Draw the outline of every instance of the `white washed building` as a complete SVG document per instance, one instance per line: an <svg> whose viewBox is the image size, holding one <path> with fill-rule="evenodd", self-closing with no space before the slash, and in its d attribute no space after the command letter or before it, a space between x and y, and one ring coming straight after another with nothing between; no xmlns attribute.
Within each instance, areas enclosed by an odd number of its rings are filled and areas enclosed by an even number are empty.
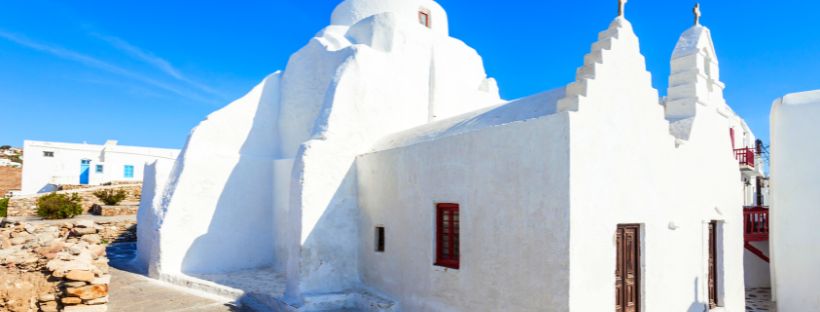
<svg viewBox="0 0 820 312"><path fill-rule="evenodd" d="M755 138L724 101L713 44L708 29L697 24L683 34L673 52L669 96L660 102L629 20L619 15L597 38L571 84L515 101L501 101L494 79L487 77L478 53L449 34L446 13L436 2L428 0L345 0L334 11L330 24L291 58L285 71L272 74L246 96L211 115L194 130L174 167L160 163L150 165L140 215L138 261L152 277L239 298L243 303L286 311L318 311L347 308L368 311L606 311L703 311L708 307L744 312L743 237L744 176L733 148L748 142L732 141L729 128L743 129L744 140Z"/></svg>
<svg viewBox="0 0 820 312"><path fill-rule="evenodd" d="M820 305L820 265L820 209L816 206L820 199L820 180L818 176L820 172L816 155L820 152L820 127L817 122L820 118L820 90L789 94L775 101L771 113L771 195L772 215L771 219L772 289L778 311L805 311L816 310Z"/></svg>
<svg viewBox="0 0 820 312"><path fill-rule="evenodd" d="M144 164L159 159L176 159L180 150L156 148L125 146L118 145L116 141L111 140L102 145L31 141L24 141L24 148L25 153L22 182L22 195L55 191L59 185L97 185L110 182L142 181Z"/></svg>

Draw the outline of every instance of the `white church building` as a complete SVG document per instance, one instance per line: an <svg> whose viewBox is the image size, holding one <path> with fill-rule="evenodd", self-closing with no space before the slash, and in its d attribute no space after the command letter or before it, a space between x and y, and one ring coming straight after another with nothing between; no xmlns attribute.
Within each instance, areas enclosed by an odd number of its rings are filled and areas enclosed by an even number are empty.
<svg viewBox="0 0 820 312"><path fill-rule="evenodd" d="M744 311L744 181L753 175L738 160L735 149L750 147L755 137L724 101L717 58L709 30L697 23L682 34L672 55L670 87L663 99L653 87L636 35L622 10L592 45L590 53L573 61L583 64L570 84L510 102L500 99L495 79L488 78L478 52L449 35L446 12L433 0L345 0L334 11L329 25L292 56L285 70L270 75L247 95L214 113L194 129L176 163L158 162L147 166L139 221L138 264L155 278L236 298L263 311L324 311L346 309L365 311Z"/></svg>

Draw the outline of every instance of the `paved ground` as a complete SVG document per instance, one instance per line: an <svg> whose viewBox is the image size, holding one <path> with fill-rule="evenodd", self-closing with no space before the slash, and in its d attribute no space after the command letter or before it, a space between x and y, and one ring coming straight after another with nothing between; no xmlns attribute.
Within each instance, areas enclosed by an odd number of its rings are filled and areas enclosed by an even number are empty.
<svg viewBox="0 0 820 312"><path fill-rule="evenodd" d="M163 312L167 311L206 312L221 312L236 311L249 312L224 300L199 294L147 278L147 277L116 268L128 269L127 261L133 258L133 246L127 245L134 243L112 244L107 251L112 267L111 271L112 277L109 298L109 311L116 312Z"/></svg>
<svg viewBox="0 0 820 312"><path fill-rule="evenodd" d="M751 288L746 290L746 311L755 312L775 312L776 310L773 302L771 302L771 290L768 288Z"/></svg>

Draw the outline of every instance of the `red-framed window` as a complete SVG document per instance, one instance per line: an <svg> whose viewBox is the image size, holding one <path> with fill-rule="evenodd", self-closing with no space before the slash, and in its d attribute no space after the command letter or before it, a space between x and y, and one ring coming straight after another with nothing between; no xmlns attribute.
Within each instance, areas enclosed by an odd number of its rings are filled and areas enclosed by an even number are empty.
<svg viewBox="0 0 820 312"><path fill-rule="evenodd" d="M436 258L435 265L455 269L459 269L459 258L460 254L459 241L459 205L451 203L441 203L436 205Z"/></svg>
<svg viewBox="0 0 820 312"><path fill-rule="evenodd" d="M429 11L422 8L419 12L419 23L428 28L431 28L431 15Z"/></svg>

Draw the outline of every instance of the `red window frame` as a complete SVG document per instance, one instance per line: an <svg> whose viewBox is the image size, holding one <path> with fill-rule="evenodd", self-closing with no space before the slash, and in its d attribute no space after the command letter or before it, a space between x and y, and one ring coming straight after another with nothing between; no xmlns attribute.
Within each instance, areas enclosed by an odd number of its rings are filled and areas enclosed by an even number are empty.
<svg viewBox="0 0 820 312"><path fill-rule="evenodd" d="M420 24L421 24L428 28L431 28L431 15L429 11L423 9L419 11L419 20Z"/></svg>
<svg viewBox="0 0 820 312"><path fill-rule="evenodd" d="M459 205L452 203L440 203L436 205L436 256L435 265L454 269L459 269L460 264L459 229Z"/></svg>

